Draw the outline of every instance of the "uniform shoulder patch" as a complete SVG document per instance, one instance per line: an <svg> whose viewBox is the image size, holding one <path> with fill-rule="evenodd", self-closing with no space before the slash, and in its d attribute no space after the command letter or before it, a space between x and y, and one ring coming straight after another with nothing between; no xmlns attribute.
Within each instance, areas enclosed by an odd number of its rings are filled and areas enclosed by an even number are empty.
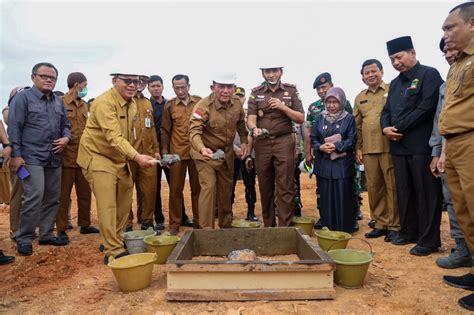
<svg viewBox="0 0 474 315"><path fill-rule="evenodd" d="M263 85L259 85L261 86L258 86L252 89L252 92L256 92L260 90L265 86Z"/></svg>

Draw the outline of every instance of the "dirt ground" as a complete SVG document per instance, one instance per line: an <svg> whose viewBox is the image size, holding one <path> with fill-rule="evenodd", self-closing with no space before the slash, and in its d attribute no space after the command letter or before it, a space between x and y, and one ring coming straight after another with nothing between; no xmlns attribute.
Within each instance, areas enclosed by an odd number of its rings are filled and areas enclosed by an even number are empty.
<svg viewBox="0 0 474 315"><path fill-rule="evenodd" d="M116 284L111 271L103 263L103 256L99 251L100 237L96 235L80 235L76 224L77 210L74 204L73 211L74 229L68 233L72 242L67 247L38 246L35 241L33 257L16 257L15 263L0 267L0 313L15 314L60 313L181 314L316 314L448 314L459 314L464 312L457 304L457 300L469 292L445 285L442 281L443 274L459 275L469 272L467 268L450 271L443 270L435 265L436 258L446 254L454 244L449 235L447 214L443 212L442 229L443 252L424 257L415 257L408 253L411 246L394 246L384 242L382 238L369 241L375 253L375 258L369 269L363 289L346 289L336 286L336 300L303 301L214 302L187 303L167 302L165 298L166 284L165 265L156 265L153 272L153 280L150 288L132 293L122 293ZM303 215L315 216L315 181L302 174L302 187ZM0 247L8 254L16 254L16 245L9 239L8 206L0 206ZM247 214L242 182L238 182L234 215L238 220ZM364 193L363 219L360 223L361 230L353 235L361 238L369 229L367 225L369 215L367 194ZM168 194L167 185L163 184L163 203L167 206ZM186 185L186 208L190 209L189 191ZM98 226L95 207L93 213L93 225ZM261 217L261 208L257 204L257 216ZM354 247L364 246L359 244L353 242ZM169 216L165 212L166 224Z"/></svg>

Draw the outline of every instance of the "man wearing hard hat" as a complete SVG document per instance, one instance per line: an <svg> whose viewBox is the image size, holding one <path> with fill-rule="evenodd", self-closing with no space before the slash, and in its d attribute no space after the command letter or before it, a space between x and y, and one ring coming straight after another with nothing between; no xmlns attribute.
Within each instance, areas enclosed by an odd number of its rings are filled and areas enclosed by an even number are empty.
<svg viewBox="0 0 474 315"><path fill-rule="evenodd" d="M247 152L247 130L245 125L243 105L239 98L234 95L236 78L234 74L225 74L214 78L211 88L213 92L207 97L198 102L195 106L190 121L190 127L189 131L191 144L191 156L195 161L196 167L199 174L199 181L201 188L199 198L199 223L202 228L214 228L215 208L215 201L217 201L219 228L230 228L232 223L232 211L231 198L233 183L233 162L234 156L233 143L236 132L239 133L241 143L240 159L246 158ZM223 157L217 157L218 150L224 151Z"/></svg>
<svg viewBox="0 0 474 315"><path fill-rule="evenodd" d="M265 227L272 227L276 225L274 197L275 191L275 182L278 196L277 204L278 208L278 226L289 226L292 220L294 209L294 175L295 159L294 155L295 141L293 134L292 121L301 125L304 121L304 110L296 86L281 82L281 77L283 73L283 67L278 65L269 65L260 68L265 82L252 90L248 103L248 127L255 139L256 162L262 207L263 217Z"/></svg>
<svg viewBox="0 0 474 315"><path fill-rule="evenodd" d="M84 131L80 141L77 162L81 168L96 198L96 203L99 221L100 232L103 241L105 254L104 263L108 263L109 257L117 258L127 255L120 235L126 224L132 201L132 191L133 185L130 167L130 161L135 161L140 167L145 168L153 166L151 162L154 158L137 152L131 144L133 136L133 120L137 112L136 105L132 98L136 94L140 79L139 75L134 72L117 72L111 74L113 87L95 99Z"/></svg>

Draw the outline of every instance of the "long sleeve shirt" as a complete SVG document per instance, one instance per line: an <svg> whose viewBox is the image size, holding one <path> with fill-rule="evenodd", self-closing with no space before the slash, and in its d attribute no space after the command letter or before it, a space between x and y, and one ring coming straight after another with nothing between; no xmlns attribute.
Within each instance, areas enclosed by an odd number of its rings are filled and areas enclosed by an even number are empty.
<svg viewBox="0 0 474 315"><path fill-rule="evenodd" d="M438 122L441 111L444 105L444 100L446 84L444 82L440 88L439 98L436 111L435 116L433 123L433 127L430 139L429 144L432 148L432 157L440 157L444 140L440 133L438 126Z"/></svg>
<svg viewBox="0 0 474 315"><path fill-rule="evenodd" d="M390 141L390 153L396 155L431 155L431 149L429 142L433 125L433 120L435 113L439 95L439 88L443 81L439 73L436 69L422 65L418 62L412 69L400 74L391 82L386 104L383 109L380 122L382 130L387 127L393 126L404 136L398 141Z"/></svg>
<svg viewBox="0 0 474 315"><path fill-rule="evenodd" d="M12 157L22 157L26 164L48 167L57 167L61 166L61 154L53 152L53 141L64 137L71 139L70 125L62 99L56 95L52 94L48 97L34 86L15 96L10 105L8 120L9 122L8 134L12 148Z"/></svg>

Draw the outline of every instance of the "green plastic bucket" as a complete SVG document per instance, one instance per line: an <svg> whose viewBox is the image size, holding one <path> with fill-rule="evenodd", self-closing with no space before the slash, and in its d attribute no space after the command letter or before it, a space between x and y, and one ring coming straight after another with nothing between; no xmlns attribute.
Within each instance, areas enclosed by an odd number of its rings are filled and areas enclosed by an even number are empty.
<svg viewBox="0 0 474 315"><path fill-rule="evenodd" d="M151 229L132 231L123 233L122 236L126 245L127 249L127 250L130 254L143 253L147 251L146 248L144 241L144 238L148 236L156 234L155 233L152 227Z"/></svg>
<svg viewBox="0 0 474 315"><path fill-rule="evenodd" d="M312 236L313 234L313 227L315 220L315 218L303 216L293 216L292 223L292 225L298 227L302 228L307 235Z"/></svg>
<svg viewBox="0 0 474 315"><path fill-rule="evenodd" d="M358 239L368 244L370 248L369 252L351 249L329 249L328 254L336 264L336 270L334 274L334 281L340 286L348 288L357 288L362 287L365 279L368 268L373 259L373 254L371 244L362 239Z"/></svg>
<svg viewBox="0 0 474 315"><path fill-rule="evenodd" d="M339 231L332 231L327 228L328 227L324 227L320 230L316 230L315 234L317 238L319 245L324 251L328 251L329 248L336 249L345 249L348 243L352 236L351 234L345 232Z"/></svg>
<svg viewBox="0 0 474 315"><path fill-rule="evenodd" d="M232 223L232 227L235 228L258 228L260 227L260 223L259 222L242 219Z"/></svg>
<svg viewBox="0 0 474 315"><path fill-rule="evenodd" d="M169 256L174 249L177 243L180 241L180 237L176 236L169 235L162 235L156 236L155 235L147 236L144 240L145 244L148 252L155 253L159 256L155 263L158 264L165 264Z"/></svg>

